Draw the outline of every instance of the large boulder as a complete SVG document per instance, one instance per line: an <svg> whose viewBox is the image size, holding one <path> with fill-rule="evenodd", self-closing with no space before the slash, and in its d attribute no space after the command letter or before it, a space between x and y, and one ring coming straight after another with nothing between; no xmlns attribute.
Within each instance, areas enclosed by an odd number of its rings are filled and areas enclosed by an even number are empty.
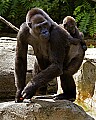
<svg viewBox="0 0 96 120"><path fill-rule="evenodd" d="M33 103L30 104L26 103L18 103L10 102L0 103L0 120L94 120L93 118L86 114L86 113L82 108L71 102L66 100L62 101L56 101L50 100L46 101L38 100L33 100Z"/></svg>
<svg viewBox="0 0 96 120"><path fill-rule="evenodd" d="M84 60L85 59L82 64L80 68L76 74L74 76L75 81L77 90L77 99L81 100L82 101L83 101L87 98L92 98L94 95L94 100L96 97L96 85L95 87L96 83L95 85L96 81L96 48L88 48L86 52L85 51L85 56Z"/></svg>
<svg viewBox="0 0 96 120"><path fill-rule="evenodd" d="M88 48L85 55L85 59L82 64L80 68L76 74L74 75L77 91L77 99L79 102L83 102L81 104L83 103L83 106L87 106L85 108L87 107L87 111L91 112L89 113L95 116L96 119L96 112L93 111L96 111L96 48Z"/></svg>
<svg viewBox="0 0 96 120"><path fill-rule="evenodd" d="M83 61L83 63L78 71L74 76L75 81L77 90L77 99L81 100L85 100L87 98L93 97L95 89L96 75L96 68L95 64L89 61L90 60L85 61L87 60Z"/></svg>

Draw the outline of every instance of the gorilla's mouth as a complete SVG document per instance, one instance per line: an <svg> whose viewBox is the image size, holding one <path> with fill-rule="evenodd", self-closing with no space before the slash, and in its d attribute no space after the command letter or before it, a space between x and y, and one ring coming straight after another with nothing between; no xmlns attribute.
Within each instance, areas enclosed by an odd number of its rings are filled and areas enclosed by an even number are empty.
<svg viewBox="0 0 96 120"><path fill-rule="evenodd" d="M50 33L48 32L45 34L41 34L40 37L41 40L49 40L50 38Z"/></svg>

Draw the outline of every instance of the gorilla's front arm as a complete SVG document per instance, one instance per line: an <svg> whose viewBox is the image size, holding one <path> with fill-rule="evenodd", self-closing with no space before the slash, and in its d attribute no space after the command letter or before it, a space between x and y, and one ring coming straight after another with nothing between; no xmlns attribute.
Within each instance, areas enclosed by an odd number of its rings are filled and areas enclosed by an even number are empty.
<svg viewBox="0 0 96 120"><path fill-rule="evenodd" d="M20 98L21 97L21 93L25 86L26 77L27 65L27 53L28 45L26 40L29 35L29 30L27 26L26 27L26 23L23 23L21 26L17 36L17 43L16 50L15 65L15 84L17 88L16 94L16 98Z"/></svg>
<svg viewBox="0 0 96 120"><path fill-rule="evenodd" d="M51 64L49 67L44 70L43 70L33 78L33 80L28 83L24 89L22 93L23 97L24 98L29 99L34 95L35 95L36 90L40 87L44 86L45 85L54 78L60 75L61 73L61 71L59 67L57 67L59 66L55 64Z"/></svg>

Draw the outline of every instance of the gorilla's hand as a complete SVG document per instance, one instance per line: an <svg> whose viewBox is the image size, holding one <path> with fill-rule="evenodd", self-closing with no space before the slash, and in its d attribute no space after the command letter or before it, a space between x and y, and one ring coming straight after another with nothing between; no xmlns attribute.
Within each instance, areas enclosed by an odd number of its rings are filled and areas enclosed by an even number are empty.
<svg viewBox="0 0 96 120"><path fill-rule="evenodd" d="M21 95L22 93L22 98L25 99L30 99L35 95L36 91L35 83L31 81L26 85L26 86L22 92Z"/></svg>
<svg viewBox="0 0 96 120"><path fill-rule="evenodd" d="M21 93L22 91L21 90L17 90L15 98L15 102L18 103L19 102L23 102L23 99Z"/></svg>

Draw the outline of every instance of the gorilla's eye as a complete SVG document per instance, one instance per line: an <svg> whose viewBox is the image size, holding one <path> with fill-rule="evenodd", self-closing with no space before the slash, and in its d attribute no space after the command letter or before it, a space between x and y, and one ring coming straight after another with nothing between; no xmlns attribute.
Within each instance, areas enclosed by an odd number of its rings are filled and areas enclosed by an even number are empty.
<svg viewBox="0 0 96 120"><path fill-rule="evenodd" d="M40 33L41 29L42 29L40 25L37 25L35 26L33 31L37 32L35 33Z"/></svg>
<svg viewBox="0 0 96 120"><path fill-rule="evenodd" d="M49 26L48 22L47 22L43 24L43 27L49 29L50 28L50 24Z"/></svg>
<svg viewBox="0 0 96 120"><path fill-rule="evenodd" d="M46 22L45 21L44 26L48 26L48 23Z"/></svg>
<svg viewBox="0 0 96 120"><path fill-rule="evenodd" d="M72 31L75 27L76 26L71 26L70 28Z"/></svg>
<svg viewBox="0 0 96 120"><path fill-rule="evenodd" d="M40 25L38 26L37 26L36 30L37 30L39 34L42 28Z"/></svg>

